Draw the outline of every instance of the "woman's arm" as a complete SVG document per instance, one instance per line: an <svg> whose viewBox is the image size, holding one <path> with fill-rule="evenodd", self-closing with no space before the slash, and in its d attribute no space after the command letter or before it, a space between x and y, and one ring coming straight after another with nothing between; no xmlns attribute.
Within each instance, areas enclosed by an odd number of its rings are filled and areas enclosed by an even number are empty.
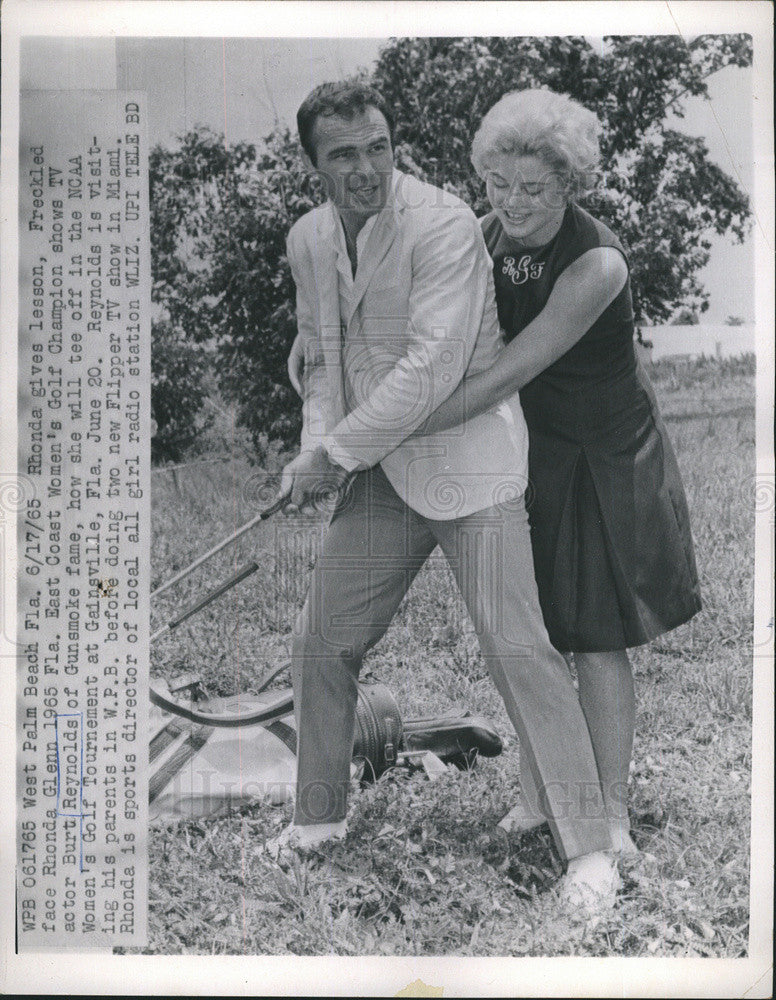
<svg viewBox="0 0 776 1000"><path fill-rule="evenodd" d="M303 398L304 348L304 339L301 333L297 333L287 360L287 369L290 381L293 387L299 396Z"/></svg>
<svg viewBox="0 0 776 1000"><path fill-rule="evenodd" d="M416 436L444 431L484 412L521 388L569 350L584 334L618 295L627 281L628 269L622 254L612 247L600 247L588 251L566 268L558 278L545 307L500 353L497 359L489 369L466 378L417 431Z"/></svg>

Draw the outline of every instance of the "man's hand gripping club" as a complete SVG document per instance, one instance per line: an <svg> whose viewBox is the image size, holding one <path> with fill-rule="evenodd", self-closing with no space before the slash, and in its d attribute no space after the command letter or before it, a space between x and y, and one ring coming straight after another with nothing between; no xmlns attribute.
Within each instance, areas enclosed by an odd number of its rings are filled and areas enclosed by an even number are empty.
<svg viewBox="0 0 776 1000"><path fill-rule="evenodd" d="M298 511L309 505L315 507L321 504L330 505L336 496L340 492L349 476L348 471L330 459L324 448L319 446L312 450L303 451L283 469L278 498L290 497L290 503L285 506L286 513Z"/></svg>

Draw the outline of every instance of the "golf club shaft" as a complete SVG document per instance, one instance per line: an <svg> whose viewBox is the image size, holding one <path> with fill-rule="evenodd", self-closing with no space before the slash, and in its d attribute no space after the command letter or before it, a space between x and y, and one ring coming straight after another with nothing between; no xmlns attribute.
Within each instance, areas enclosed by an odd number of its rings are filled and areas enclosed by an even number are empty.
<svg viewBox="0 0 776 1000"><path fill-rule="evenodd" d="M251 562L190 607L181 613L151 635L150 642L154 642L158 638L174 629L183 622L215 600L228 590L258 570L259 566L256 562Z"/></svg>
<svg viewBox="0 0 776 1000"><path fill-rule="evenodd" d="M172 578L161 585L150 594L151 598L157 596L192 573L209 559L266 519L275 513L288 503L290 497L281 497L268 508L259 513L255 518L248 522L231 535L196 560L192 564Z"/></svg>

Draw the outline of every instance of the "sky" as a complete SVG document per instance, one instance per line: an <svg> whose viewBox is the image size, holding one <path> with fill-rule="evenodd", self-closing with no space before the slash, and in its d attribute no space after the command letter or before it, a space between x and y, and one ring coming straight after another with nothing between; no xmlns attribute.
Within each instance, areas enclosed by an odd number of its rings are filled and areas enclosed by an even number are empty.
<svg viewBox="0 0 776 1000"><path fill-rule="evenodd" d="M196 125L206 125L231 141L259 142L281 120L293 128L296 109L311 88L325 80L338 78L371 66L386 38L163 38L73 39L40 37L25 40L22 52L22 87L73 86L111 86L148 92L151 143L173 144L177 136ZM709 99L688 98L683 119L671 119L672 127L705 138L711 158L750 192L753 182L751 70L729 67L709 79ZM754 255L752 239L740 246L727 239L714 238L710 262L700 276L710 296L710 307L703 317L705 323L722 323L730 314L754 321Z"/></svg>

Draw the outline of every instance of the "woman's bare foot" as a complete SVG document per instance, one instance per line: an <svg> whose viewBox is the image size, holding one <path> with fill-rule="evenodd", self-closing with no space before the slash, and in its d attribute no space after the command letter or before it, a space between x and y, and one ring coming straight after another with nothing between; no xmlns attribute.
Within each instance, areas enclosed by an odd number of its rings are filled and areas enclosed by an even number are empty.
<svg viewBox="0 0 776 1000"><path fill-rule="evenodd" d="M531 811L521 794L517 804L499 822L498 827L509 833L528 832L547 823L546 817L536 812Z"/></svg>
<svg viewBox="0 0 776 1000"><path fill-rule="evenodd" d="M615 825L611 827L611 836L614 853L621 858L630 858L638 855L639 851L631 836L629 826Z"/></svg>
<svg viewBox="0 0 776 1000"><path fill-rule="evenodd" d="M621 885L615 854L599 851L575 858L569 862L567 871L561 880L559 886L559 895L562 903L567 907L577 909L581 908L587 911L599 911L613 909L616 899L616 894Z"/></svg>
<svg viewBox="0 0 776 1000"><path fill-rule="evenodd" d="M327 842L345 839L346 833L346 820L335 823L298 826L291 823L276 837L268 840L264 846L264 850L273 858L277 858L282 852L291 850L302 851L311 850Z"/></svg>

